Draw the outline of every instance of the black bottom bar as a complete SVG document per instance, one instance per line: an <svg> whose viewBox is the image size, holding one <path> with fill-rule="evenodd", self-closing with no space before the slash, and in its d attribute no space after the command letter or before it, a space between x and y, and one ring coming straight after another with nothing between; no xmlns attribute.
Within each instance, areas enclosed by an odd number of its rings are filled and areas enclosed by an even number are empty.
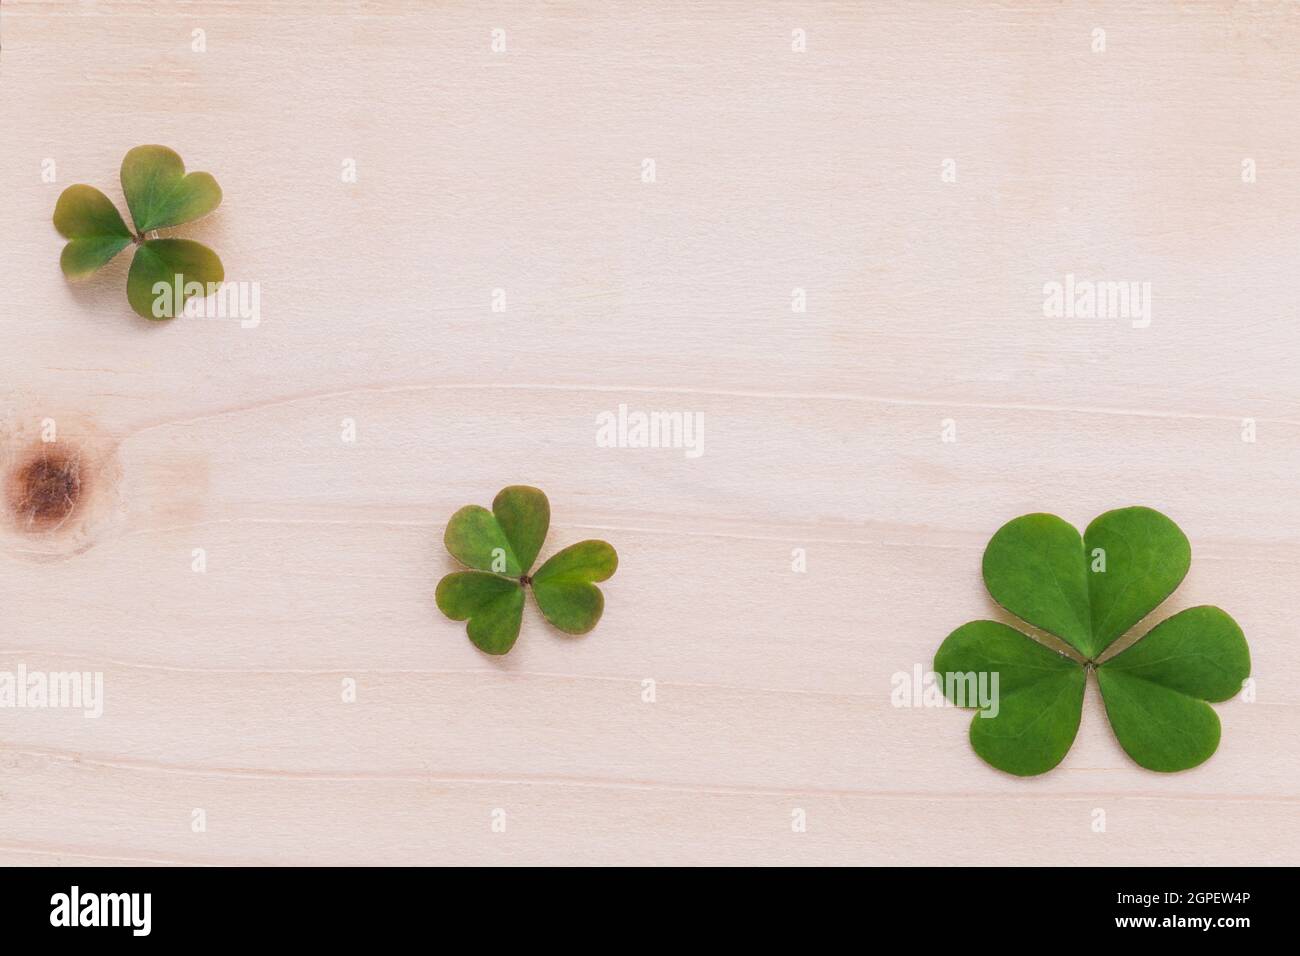
<svg viewBox="0 0 1300 956"><path fill-rule="evenodd" d="M863 940L909 926L928 934L967 929L981 938L1009 940L1024 932L1042 932L1073 941L1101 937L1159 940L1197 936L1229 944L1259 929L1281 930L1283 907L1295 875L1288 869L886 869L789 874L754 870L710 877L708 886L696 885L693 873L644 874L560 872L539 881L535 874L446 872L411 869L53 869L3 870L0 909L7 941L39 937L43 943L73 937L82 944L141 939L211 943L278 940L327 943L374 942L416 930L454 929L456 934L529 926L522 919L538 916L539 943L562 927L562 936L591 937L588 931L624 919L629 937L692 924L725 932L849 928Z"/></svg>

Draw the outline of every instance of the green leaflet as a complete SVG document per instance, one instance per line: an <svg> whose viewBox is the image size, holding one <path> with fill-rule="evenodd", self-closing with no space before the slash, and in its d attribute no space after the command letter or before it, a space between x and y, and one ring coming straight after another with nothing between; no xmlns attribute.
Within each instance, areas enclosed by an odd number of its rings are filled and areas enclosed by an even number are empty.
<svg viewBox="0 0 1300 956"><path fill-rule="evenodd" d="M1091 522L1083 539L1074 527L1054 515L1032 514L1011 520L994 534L984 554L983 573L987 588L997 602L1023 620L1066 641L1091 660L1171 594L1184 577L1190 564L1190 544L1174 523L1150 508L1134 507L1107 512Z"/></svg>
<svg viewBox="0 0 1300 956"><path fill-rule="evenodd" d="M224 269L220 260L211 249L194 241L179 239L152 239L139 244L128 274L127 296L132 308L142 317L152 320L171 319L180 314L185 302L196 295L202 299L224 280Z"/></svg>
<svg viewBox="0 0 1300 956"><path fill-rule="evenodd" d="M213 211L222 201L222 191L214 178L207 172L185 173L184 163L178 154L164 146L151 145L134 148L127 153L122 163L120 174L123 191L137 231L141 236L151 231L191 222Z"/></svg>
<svg viewBox="0 0 1300 956"><path fill-rule="evenodd" d="M506 654L513 646L520 630L524 603L524 588L518 581L486 572L469 571L449 574L438 583L435 599L442 612L455 621L469 621L467 630L470 640L484 652L496 655Z"/></svg>
<svg viewBox="0 0 1300 956"><path fill-rule="evenodd" d="M1089 524L1084 537L1084 547L1091 564L1099 548L1105 556L1105 571L1089 571L1088 578L1094 651L1089 656L1094 657L1125 633L1152 611L1180 585L1190 567L1191 553L1189 541L1173 521L1150 508L1132 507L1104 513Z"/></svg>
<svg viewBox="0 0 1300 956"><path fill-rule="evenodd" d="M467 633L473 643L489 654L504 654L512 648L520 630L525 588L531 586L545 618L557 628L572 634L584 634L596 625L604 609L604 595L594 584L607 580L617 568L617 554L607 542L588 540L564 549L545 562L530 579L528 575L542 547L549 527L550 511L548 499L540 490L526 486L509 486L497 494L491 510L473 504L460 509L450 519L443 539L449 553L472 571L448 574L437 586L437 606L452 620L468 620Z"/></svg>
<svg viewBox="0 0 1300 956"><path fill-rule="evenodd" d="M53 221L58 232L69 240L61 256L61 269L69 279L82 278L98 270L131 243L133 236L110 199L92 186L76 184L64 190L56 204Z"/></svg>
<svg viewBox="0 0 1300 956"><path fill-rule="evenodd" d="M998 675L996 716L986 717L978 713L971 720L970 737L974 750L991 765L1020 776L1040 774L1058 765L1073 743L1079 725L1086 678L1084 669L1073 661L1031 640L1007 625L991 621L973 621L957 629L944 641L935 657L934 670L941 675L975 675ZM948 681L944 688L949 699L968 707L975 706L973 679Z"/></svg>
<svg viewBox="0 0 1300 956"><path fill-rule="evenodd" d="M983 559L984 580L995 601L1025 621L1062 639L1086 657L1086 662L1060 655L1004 624L983 620L961 626L945 640L934 660L937 674L997 675L1000 694L995 716L975 715L971 725L971 746L992 766L1020 776L1048 771L1063 759L1077 732L1088 668L1096 670L1108 717L1121 746L1142 767L1167 772L1193 768L1214 753L1220 737L1219 718L1206 702L1234 697L1251 670L1247 645L1235 622L1219 608L1197 607L1172 616L1122 652L1094 665L1103 651L1161 603L1181 582L1190 566L1190 544L1172 520L1149 508L1133 507L1107 512L1093 521L1082 538L1072 526L1054 515L1032 514L1009 521L991 539Z"/></svg>
<svg viewBox="0 0 1300 956"><path fill-rule="evenodd" d="M1051 514L1031 514L1012 520L997 531L987 546L983 560L983 576L990 595L1001 605L1025 621L1061 638L1086 654L1090 654L1092 639L1083 544L1078 532L1065 521Z"/></svg>
<svg viewBox="0 0 1300 956"><path fill-rule="evenodd" d="M555 627L572 634L583 634L593 629L602 614L604 605L603 593L594 585L611 577L617 568L617 555L612 547L604 541L588 540L571 546L559 552L542 565L532 580L535 596L544 615Z"/></svg>
<svg viewBox="0 0 1300 956"><path fill-rule="evenodd" d="M1192 768L1213 755L1220 738L1220 719L1206 701L1224 701L1235 695L1250 672L1249 650L1242 632L1233 619L1217 607L1201 606L1182 611L1157 625L1144 638L1098 667L1097 676L1109 719L1119 743L1134 761L1147 769L1169 772Z"/></svg>
<svg viewBox="0 0 1300 956"><path fill-rule="evenodd" d="M185 173L183 161L174 151L161 146L143 146L130 150L122 162L121 183L136 230L133 234L109 198L93 187L79 184L66 188L57 201L53 219L56 228L67 240L59 261L66 278L79 279L91 275L134 242L138 246L128 275L127 292L129 304L140 316L153 320L172 318L180 313L185 301L197 293L206 295L210 284L224 281L224 269L215 252L192 240L149 237L156 230L189 222L210 212L221 203L222 193L214 178L208 173ZM158 291L161 282L177 290L169 294Z"/></svg>

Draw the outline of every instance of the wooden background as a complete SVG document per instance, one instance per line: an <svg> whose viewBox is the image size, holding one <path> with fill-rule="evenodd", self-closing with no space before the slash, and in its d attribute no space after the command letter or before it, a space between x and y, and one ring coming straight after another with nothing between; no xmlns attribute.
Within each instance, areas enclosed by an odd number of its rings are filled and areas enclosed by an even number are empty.
<svg viewBox="0 0 1300 956"><path fill-rule="evenodd" d="M0 709L0 861L7 863L1295 863L1300 842L1296 598L1300 569L1300 228L1300 5L1292 3L798 3L4 2L0 9L0 459L17 462L47 417L82 455L89 485L74 523L52 535L0 530L0 669L103 671L106 712ZM978 575L984 542L1009 517L1049 509L1081 526L1102 510L1139 502L1166 511L1193 541L1192 573L1162 610L1215 602L1235 615L1250 639L1258 699L1219 705L1224 743L1207 765L1172 777L1139 770L1118 748L1092 684L1078 741L1057 771L1026 781L991 770L967 746L965 711L891 707L891 674L924 664L952 628L994 612ZM208 220L175 231L216 247L231 279L261 284L261 325L195 320L152 326L128 311L124 257L87 284L65 283L50 214L63 187L87 181L121 201L116 169L127 148L156 141L219 177L226 201ZM583 537L606 537L622 557L600 626L584 639L560 636L530 606L517 648L501 661L481 655L433 603L448 515L520 481L546 489L555 515L544 555ZM705 453L595 447L595 416L618 407L703 413ZM1153 283L1153 320L1043 318L1043 284L1078 277Z"/></svg>

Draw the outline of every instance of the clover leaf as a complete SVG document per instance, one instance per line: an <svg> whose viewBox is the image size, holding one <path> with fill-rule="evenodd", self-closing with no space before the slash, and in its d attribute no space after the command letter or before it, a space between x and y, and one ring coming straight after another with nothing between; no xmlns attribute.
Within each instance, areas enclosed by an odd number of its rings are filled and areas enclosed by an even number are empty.
<svg viewBox="0 0 1300 956"><path fill-rule="evenodd" d="M467 621L468 638L485 653L503 655L513 647L520 630L526 590L530 585L542 613L553 626L570 634L583 634L594 628L603 613L604 595L595 585L612 577L618 565L614 547L601 540L587 540L560 550L529 576L546 537L550 518L550 505L543 491L527 486L510 486L498 492L491 510L473 504L460 509L450 519L443 539L449 553L469 570L447 574L436 587L436 602L444 614L454 621Z"/></svg>
<svg viewBox="0 0 1300 956"><path fill-rule="evenodd" d="M187 173L179 155L166 147L150 145L133 148L125 155L120 172L122 188L136 231L131 231L114 205L99 189L83 184L68 186L58 199L52 220L58 232L68 240L61 256L61 267L67 279L81 279L96 272L132 243L137 246L128 274L127 295L130 306L145 319L160 320L177 316L190 296L204 295L224 280L224 267L214 251L193 240L156 237L157 230L194 221L218 207L223 195L215 179L206 172Z"/></svg>
<svg viewBox="0 0 1300 956"><path fill-rule="evenodd" d="M1088 671L1095 672L1110 724L1121 746L1135 762L1148 769L1171 773L1197 766L1216 752L1220 737L1220 720L1209 704L1234 697L1251 671L1248 647L1241 630L1229 615L1215 606L1196 606L1169 617L1121 652L1107 656L1102 653L1174 591L1190 567L1190 543L1173 521L1148 507L1130 507L1102 513L1080 536L1075 528L1054 514L1030 514L1011 520L993 535L983 557L983 579L994 601L1027 623L1059 638L1079 653L1079 658L1054 651L1007 624L982 619L958 627L940 646L933 663L948 698L960 706L983 707L969 692L979 675L997 675L997 702L972 717L970 741L977 754L994 767L1023 777L1043 773L1058 765L1072 745L1080 722Z"/></svg>

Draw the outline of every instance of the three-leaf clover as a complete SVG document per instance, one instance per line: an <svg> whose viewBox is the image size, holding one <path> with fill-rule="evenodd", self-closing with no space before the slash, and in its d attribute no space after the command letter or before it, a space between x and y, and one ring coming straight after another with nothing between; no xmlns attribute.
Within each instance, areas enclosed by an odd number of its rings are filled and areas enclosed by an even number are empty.
<svg viewBox="0 0 1300 956"><path fill-rule="evenodd" d="M1213 606L1192 607L1167 618L1122 652L1103 658L1103 652L1173 592L1189 570L1191 552L1187 538L1169 518L1147 507L1130 507L1100 514L1081 537L1075 528L1054 514L1029 514L1008 522L991 538L983 557L983 579L994 601L1026 622L1068 643L1083 659L1064 656L1003 623L986 620L967 623L953 632L938 649L933 666L952 702L974 708L978 702L964 699L971 675L998 674L998 706L973 716L969 736L975 752L994 767L1023 777L1043 773L1058 765L1073 743L1080 721L1088 670L1095 672L1113 733L1130 757L1144 768L1171 773L1197 766L1215 753L1220 737L1220 719L1207 702L1222 702L1236 695L1250 672L1249 650L1240 628L1227 613Z"/></svg>
<svg viewBox="0 0 1300 956"><path fill-rule="evenodd" d="M508 652L516 641L521 625L526 589L530 585L543 615L553 626L572 634L583 634L594 628L603 613L604 595L595 585L613 576L619 562L614 547L601 540L588 540L565 548L548 559L533 575L528 575L548 534L550 505L543 491L529 486L510 486L498 492L491 510L475 505L463 507L450 518L443 540L452 557L471 570L450 573L439 582L435 593L439 609L454 621L468 620L468 637L482 651L499 656Z"/></svg>
<svg viewBox="0 0 1300 956"><path fill-rule="evenodd" d="M52 219L56 228L68 241L61 255L61 269L69 280L91 276L132 243L137 246L128 274L127 295L131 307L142 317L156 321L177 316L192 295L204 296L225 278L222 263L214 251L193 240L156 237L157 230L192 222L215 209L221 203L222 191L214 178L204 171L187 174L180 156L164 146L148 145L134 148L125 155L120 172L121 184L135 229L133 234L110 199L97 188L81 184L69 186L59 197Z"/></svg>

